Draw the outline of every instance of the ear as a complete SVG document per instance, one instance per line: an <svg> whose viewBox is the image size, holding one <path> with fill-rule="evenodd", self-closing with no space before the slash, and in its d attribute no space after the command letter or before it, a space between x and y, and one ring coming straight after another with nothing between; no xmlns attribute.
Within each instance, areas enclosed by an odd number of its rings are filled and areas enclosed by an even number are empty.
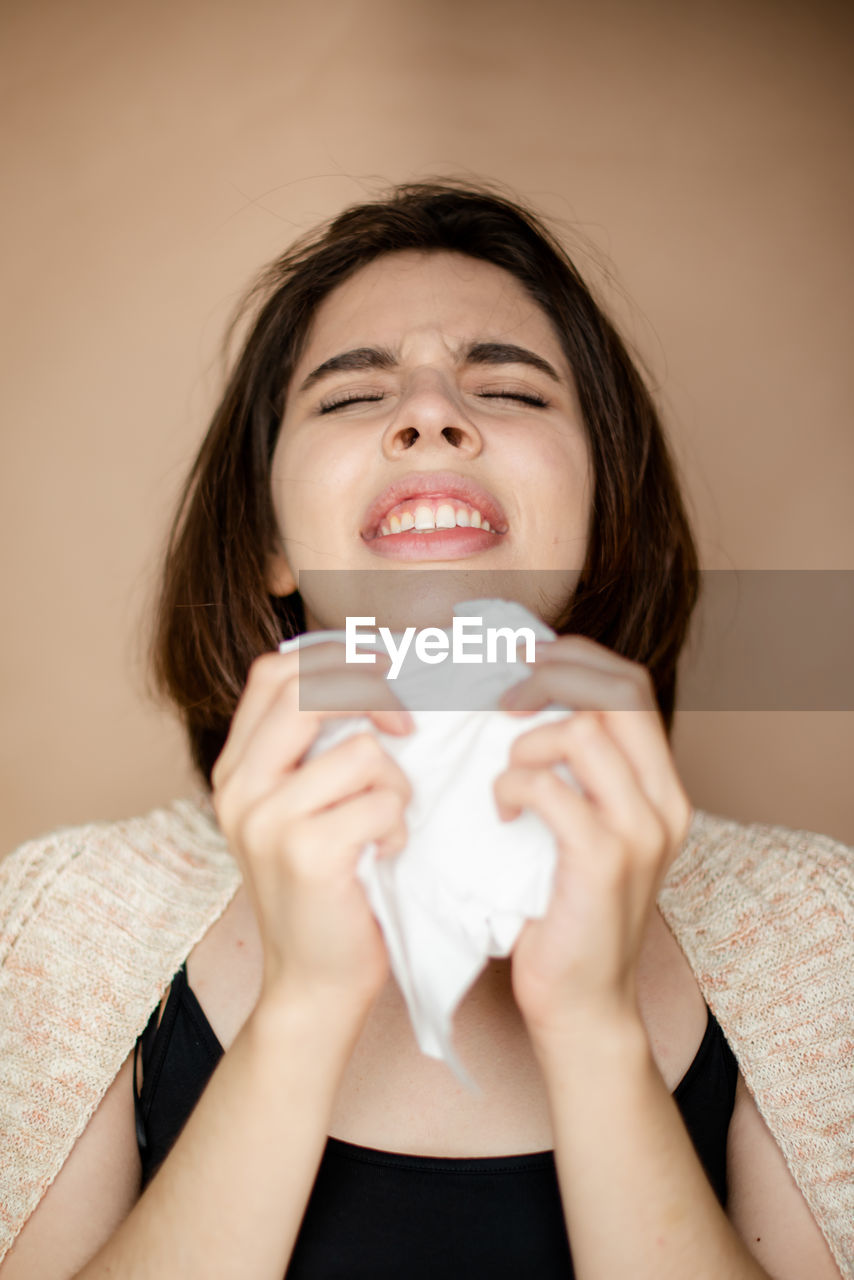
<svg viewBox="0 0 854 1280"><path fill-rule="evenodd" d="M283 551L277 550L269 553L267 558L265 578L268 591L272 596L283 597L291 594L297 590L296 582Z"/></svg>

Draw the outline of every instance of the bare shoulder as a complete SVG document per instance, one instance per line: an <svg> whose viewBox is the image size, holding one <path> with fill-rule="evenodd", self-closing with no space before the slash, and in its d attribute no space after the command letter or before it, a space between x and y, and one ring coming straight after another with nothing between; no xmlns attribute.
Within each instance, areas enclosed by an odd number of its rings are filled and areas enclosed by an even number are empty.
<svg viewBox="0 0 854 1280"><path fill-rule="evenodd" d="M828 1246L773 1137L761 1116L740 1074L728 1141L728 1215L734 1227L756 1259L775 1280L799 1280L808 1275L813 1280L840 1280L840 1273Z"/></svg>
<svg viewBox="0 0 854 1280"><path fill-rule="evenodd" d="M31 1280L36 1276L49 1276L54 1280L70 1278L93 1256L127 1216L140 1195L141 1170L136 1140L132 1085L133 1053L127 1058L51 1186L24 1227L0 1267L1 1280Z"/></svg>

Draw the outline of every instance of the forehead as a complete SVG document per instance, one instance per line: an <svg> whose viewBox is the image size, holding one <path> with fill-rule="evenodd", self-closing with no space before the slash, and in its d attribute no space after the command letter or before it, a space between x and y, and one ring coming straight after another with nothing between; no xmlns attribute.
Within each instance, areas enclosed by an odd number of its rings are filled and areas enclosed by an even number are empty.
<svg viewBox="0 0 854 1280"><path fill-rule="evenodd" d="M312 366L350 347L374 345L397 349L411 334L430 333L440 334L452 348L474 340L504 340L531 347L554 361L563 362L562 348L549 318L514 275L491 263L448 251L424 252L405 251L386 254L362 268L330 294L316 311L298 367Z"/></svg>

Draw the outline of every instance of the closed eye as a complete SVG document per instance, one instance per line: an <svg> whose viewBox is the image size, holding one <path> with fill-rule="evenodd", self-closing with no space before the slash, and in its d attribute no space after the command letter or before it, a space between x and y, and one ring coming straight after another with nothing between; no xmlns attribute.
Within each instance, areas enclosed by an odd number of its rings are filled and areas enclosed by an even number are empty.
<svg viewBox="0 0 854 1280"><path fill-rule="evenodd" d="M478 392L479 398L510 400L532 406L544 408L548 407L548 402L542 397L534 393L528 393L506 390Z"/></svg>
<svg viewBox="0 0 854 1280"><path fill-rule="evenodd" d="M319 409L319 414L327 414L347 405L379 401L384 398L383 393L375 393L353 392L321 402Z"/></svg>
<svg viewBox="0 0 854 1280"><path fill-rule="evenodd" d="M318 409L321 415L331 413L340 408L355 404L377 402L385 398L383 393L351 392L321 402ZM476 392L479 398L505 400L522 403L532 407L548 408L548 401L537 393L506 390Z"/></svg>

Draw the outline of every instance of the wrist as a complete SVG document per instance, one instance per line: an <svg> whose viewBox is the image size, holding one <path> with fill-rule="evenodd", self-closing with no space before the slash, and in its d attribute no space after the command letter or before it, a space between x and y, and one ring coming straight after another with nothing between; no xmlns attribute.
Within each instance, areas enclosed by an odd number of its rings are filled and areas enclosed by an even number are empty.
<svg viewBox="0 0 854 1280"><path fill-rule="evenodd" d="M317 1062L344 1063L350 1055L373 1003L373 998L361 997L356 999L336 989L306 990L283 983L264 988L246 1024L247 1038L254 1049L271 1058L286 1052L293 1054L295 1047L316 1057Z"/></svg>
<svg viewBox="0 0 854 1280"><path fill-rule="evenodd" d="M529 1029L534 1050L546 1079L553 1078L585 1080L614 1072L622 1074L632 1067L642 1070L652 1060L648 1036L635 1001L615 1001L594 1006L574 1005L563 1011L560 1018L551 1020L548 1025Z"/></svg>

